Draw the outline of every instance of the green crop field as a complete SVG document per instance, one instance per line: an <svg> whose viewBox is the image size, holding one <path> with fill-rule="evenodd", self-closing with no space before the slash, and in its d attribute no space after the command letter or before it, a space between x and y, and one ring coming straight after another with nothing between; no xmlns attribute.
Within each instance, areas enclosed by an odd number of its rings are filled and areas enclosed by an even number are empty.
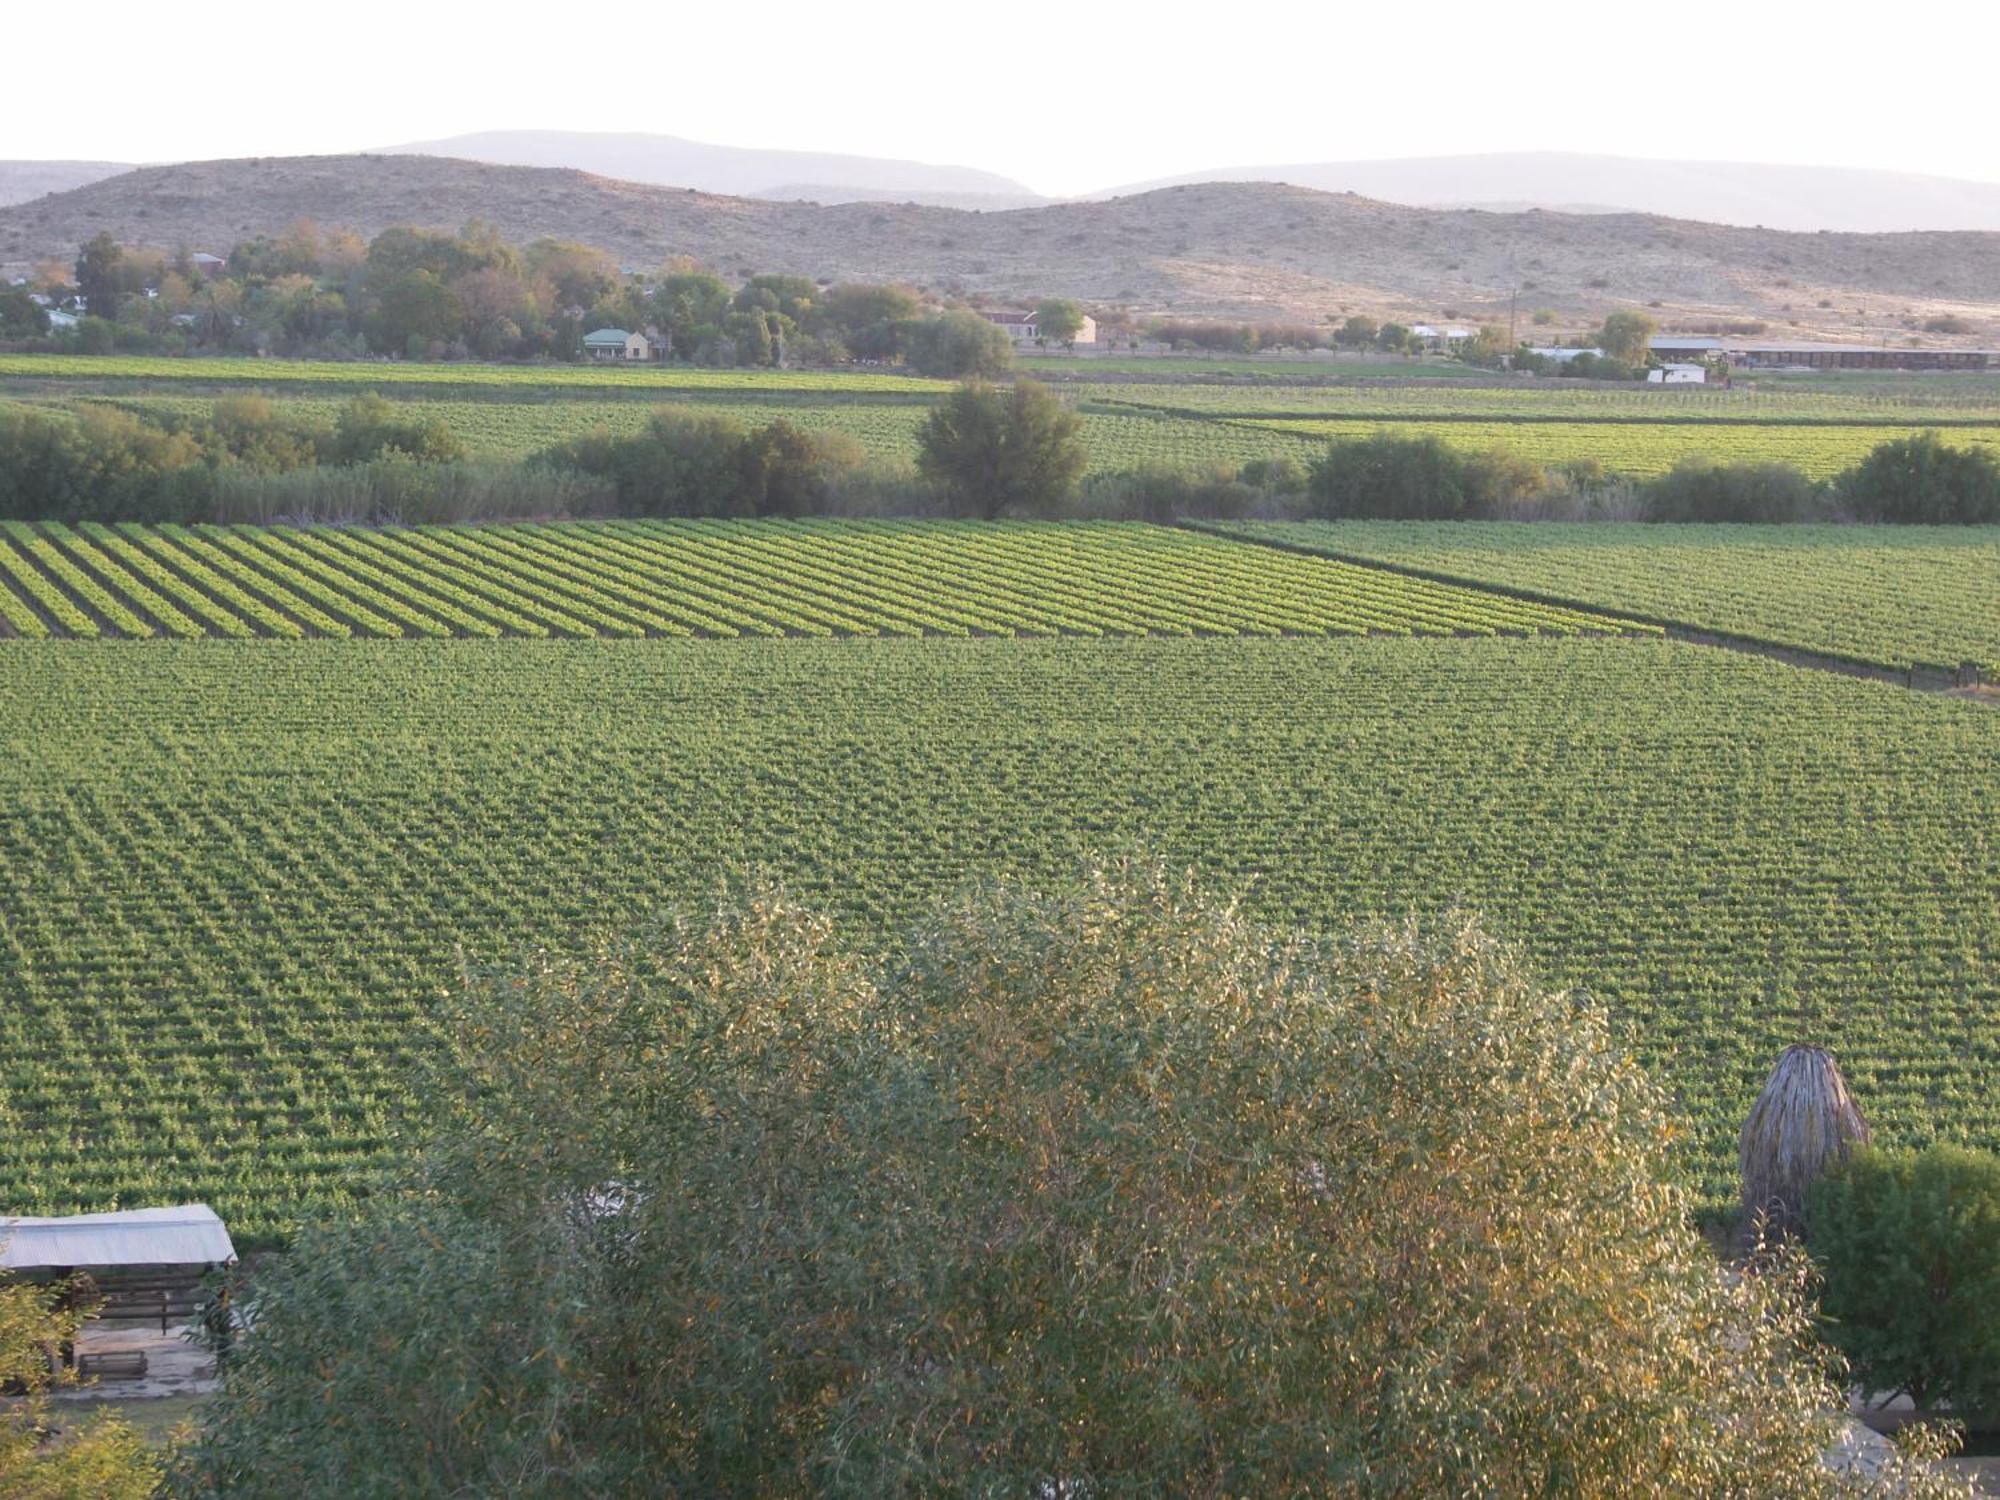
<svg viewBox="0 0 2000 1500"><path fill-rule="evenodd" d="M893 936L924 900L972 875L1059 875L1082 853L1142 842L1246 892L1264 917L1311 926L1471 906L1526 945L1548 979L1587 988L1611 1007L1626 1043L1677 1093L1698 1127L1683 1164L1711 1206L1729 1199L1736 1126L1777 1049L1803 1038L1833 1046L1882 1139L2000 1141L2000 715L1984 706L1656 639L1405 640L1327 640L0 643L0 1203L28 1212L202 1198L252 1243L365 1186L411 1102L404 1069L428 1043L426 1016L461 964L638 920L664 903L699 900L730 871L767 870L844 917L861 937Z"/></svg>
<svg viewBox="0 0 2000 1500"><path fill-rule="evenodd" d="M1476 522L1346 522L1224 525L1213 529L1423 570L1434 574L1546 595L1594 607L1889 667L1975 662L1991 677L2000 678L2000 527L1724 526Z"/></svg>
<svg viewBox="0 0 2000 1500"><path fill-rule="evenodd" d="M1616 423L1561 421L1398 420L1370 425L1349 420L1229 419L1232 425L1286 434L1305 443L1318 444L1387 429L1403 436L1430 435L1463 450L1507 449L1546 465L1596 462L1609 472L1638 477L1656 476L1692 459L1724 463L1782 463L1818 479L1830 478L1857 463L1876 445L1926 429L1904 425L1858 425L1703 423ZM1948 444L2000 449L2000 427L1949 426L1937 429Z"/></svg>
<svg viewBox="0 0 2000 1500"><path fill-rule="evenodd" d="M1128 383L1065 384L1062 389L1088 401L1202 416L1341 421L1456 420L1526 423L1547 421L1747 424L2000 426L2000 402L1985 392L1918 386L1898 391L1836 391L1635 385L1553 380L1530 384L1446 387L1412 384L1275 385Z"/></svg>
<svg viewBox="0 0 2000 1500"><path fill-rule="evenodd" d="M1172 529L1114 523L784 522L589 522L361 529L0 523L0 633L30 638L577 637L1203 635L1423 635L1645 632L1649 627Z"/></svg>
<svg viewBox="0 0 2000 1500"><path fill-rule="evenodd" d="M1256 364L1262 378L1224 379L1230 362L1135 361L1153 375L1186 374L1187 380L1066 380L1058 390L1081 414L1090 473L1151 466L1201 469L1275 457L1310 458L1332 441L1383 430L1437 436L1463 449L1507 448L1549 465L1594 461L1613 474L1651 477L1687 459L1790 463L1817 479L1837 475L1882 441L1933 426L1955 444L2000 446L2000 402L1986 385L1919 379L1859 386L1766 386L1733 390L1609 387L1557 380L1509 384L1490 375L1457 383L1362 377L1331 383L1322 364ZM325 423L354 394L369 390L417 405L457 433L477 458L519 459L595 429L635 432L653 404L713 405L753 424L782 418L809 429L849 432L876 459L899 465L912 460L923 413L950 384L870 371L730 371L688 367L512 366L110 356L0 355L0 395L54 406L105 399L138 412L200 413L215 395L253 391L270 396L284 413ZM1071 375L1092 368L1059 360Z"/></svg>
<svg viewBox="0 0 2000 1500"><path fill-rule="evenodd" d="M677 391L770 392L936 393L951 388L948 383L894 374L859 371L731 370L673 364L494 365L471 362L453 363L227 358L196 359L143 355L0 354L0 380L63 381L96 384L182 382L263 387L327 386L341 389L450 386L491 388L500 392L533 392L548 388L656 392L666 401Z"/></svg>

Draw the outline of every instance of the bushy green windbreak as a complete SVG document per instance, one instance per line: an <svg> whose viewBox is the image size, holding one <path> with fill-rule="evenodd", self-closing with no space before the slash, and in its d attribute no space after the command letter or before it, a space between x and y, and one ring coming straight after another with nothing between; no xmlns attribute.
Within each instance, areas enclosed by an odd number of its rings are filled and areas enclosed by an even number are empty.
<svg viewBox="0 0 2000 1500"><path fill-rule="evenodd" d="M1942 1145L1919 1152L1863 1150L1815 1182L1809 1201L1808 1234L1825 1279L1822 1301L1831 1340L1846 1353L1862 1386L1878 1393L1907 1392L1919 1407L1943 1401L1984 1427L2000 1421L2000 1156Z"/></svg>
<svg viewBox="0 0 2000 1500"><path fill-rule="evenodd" d="M1925 430L1878 444L1860 463L1840 477L1835 486L1843 506L1859 520L1899 524L1980 524L2000 521L2000 460L1983 448L1953 446L1942 441L1935 430Z"/></svg>
<svg viewBox="0 0 2000 1500"><path fill-rule="evenodd" d="M573 961L550 957L472 983L447 1019L452 1061L433 1085L452 1115L411 1188L360 1223L311 1232L259 1296L255 1329L178 1480L183 1494L1262 1496L1488 1494L1812 1496L1859 1492L1817 1462L1839 1395L1811 1345L1796 1257L1725 1277L1660 1174L1675 1126L1593 1007L1540 989L1472 923L1308 941L1272 935L1158 866L1141 861L1090 871L1054 895L982 889L941 908L887 965L852 956L827 922L770 894L727 903L709 923L673 922Z"/></svg>

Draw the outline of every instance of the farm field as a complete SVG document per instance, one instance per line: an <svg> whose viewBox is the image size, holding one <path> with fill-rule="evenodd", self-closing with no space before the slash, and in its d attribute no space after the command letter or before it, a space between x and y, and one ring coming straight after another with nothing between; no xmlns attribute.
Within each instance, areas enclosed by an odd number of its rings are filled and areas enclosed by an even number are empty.
<svg viewBox="0 0 2000 1500"><path fill-rule="evenodd" d="M1725 390L1607 388L1557 380L1528 384L1361 379L1340 383L1227 380L1205 368L1180 381L1065 381L1057 388L1081 415L1090 473L1148 466L1203 469L1277 457L1311 458L1329 442L1381 430L1434 435L1465 449L1506 448L1546 464L1596 463L1612 474L1652 477L1687 459L1790 463L1817 479L1837 475L1882 441L1934 426L1953 444L2000 446L2000 400L1987 385L1922 380L1847 386L1778 386ZM414 404L455 431L476 458L515 461L594 430L636 431L657 403L716 406L751 424L777 420L854 435L873 458L895 467L910 462L925 411L949 383L866 371L730 371L680 367L598 368L17 355L0 357L0 399L60 407L105 399L140 413L200 415L217 395L258 392L287 414L326 423L351 396L369 390Z"/></svg>
<svg viewBox="0 0 2000 1500"><path fill-rule="evenodd" d="M1473 522L1444 523L1343 521L1328 523L1225 523L1212 530L1425 570L1429 573L1546 595L1588 606L1888 667L1977 662L1989 677L2000 678L2000 528Z"/></svg>
<svg viewBox="0 0 2000 1500"><path fill-rule="evenodd" d="M1223 383L1071 384L1061 388L1089 401L1202 416L1369 421L1382 420L1747 424L2000 426L2000 400L1989 393L1924 387L1850 391L1618 385L1550 379L1538 383L1452 387L1417 383L1268 386L1246 386Z"/></svg>
<svg viewBox="0 0 2000 1500"><path fill-rule="evenodd" d="M389 1152L431 1005L459 965L635 919L747 868L772 872L869 935L891 935L928 897L970 874L1056 875L1083 853L1140 841L1246 889L1264 917L1306 925L1470 906L1527 944L1547 978L1588 988L1698 1122L1684 1167L1712 1208L1730 1196L1736 1124L1779 1047L1805 1037L1834 1047L1882 1139L1919 1143L1938 1131L2000 1147L2000 716L1983 706L1659 640L580 641L0 644L0 1128L0 1200L29 1212L191 1198L212 1201L249 1243L278 1234L308 1204L353 1194Z"/></svg>
<svg viewBox="0 0 2000 1500"><path fill-rule="evenodd" d="M1655 628L1180 530L1124 523L979 523L814 520L577 522L361 529L0 522L0 632L28 638L597 637L1511 634L1657 632Z"/></svg>
<svg viewBox="0 0 2000 1500"><path fill-rule="evenodd" d="M667 401L677 391L760 392L826 391L881 394L940 393L951 383L883 372L803 370L793 371L720 369L673 364L496 365L471 362L353 361L253 358L196 359L151 355L0 354L0 380L67 381L92 385L133 382L262 387L323 386L346 390L399 387L469 387L530 394L546 388L657 392Z"/></svg>
<svg viewBox="0 0 2000 1500"><path fill-rule="evenodd" d="M1546 465L1597 463L1609 472L1639 478L1662 475L1684 461L1707 460L1729 464L1784 463L1815 479L1829 479L1860 461L1875 445L1927 429L1906 425L1830 425L1807 423L1615 423L1556 420L1515 421L1384 419L1373 426L1354 420L1230 418L1228 424L1287 435L1314 444L1389 430L1401 436L1429 435L1466 450L1508 449ZM1946 426L1938 429L1945 443L2000 450L2000 427Z"/></svg>

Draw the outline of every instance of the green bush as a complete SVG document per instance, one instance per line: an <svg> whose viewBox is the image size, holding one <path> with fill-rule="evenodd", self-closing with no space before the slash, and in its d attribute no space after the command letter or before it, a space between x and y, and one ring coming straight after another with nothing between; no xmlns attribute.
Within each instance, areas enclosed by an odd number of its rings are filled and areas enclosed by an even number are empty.
<svg viewBox="0 0 2000 1500"><path fill-rule="evenodd" d="M1862 462L1836 480L1836 491L1843 505L1856 519L1899 524L1978 524L2000 522L2000 462L1986 449L1948 446L1934 431L1923 431L1907 437L1888 440L1874 448Z"/></svg>
<svg viewBox="0 0 2000 1500"><path fill-rule="evenodd" d="M1554 483L1545 468L1507 449L1465 453L1433 435L1406 436L1384 432L1369 437L1335 442L1324 455L1312 462L1306 487L1311 513L1319 518L1426 519L1478 519L1498 517L1531 507L1549 493Z"/></svg>
<svg viewBox="0 0 2000 1500"><path fill-rule="evenodd" d="M898 342L905 351L908 364L920 374L947 379L995 378L1006 374L1013 366L1012 341L1003 329L971 311L953 310L931 317L911 320L901 326Z"/></svg>
<svg viewBox="0 0 2000 1500"><path fill-rule="evenodd" d="M338 413L325 457L334 464L363 463L396 454L418 462L453 462L466 458L464 445L447 425L435 419L405 414L407 409L372 393L351 399Z"/></svg>
<svg viewBox="0 0 2000 1500"><path fill-rule="evenodd" d="M1042 384L1020 379L1004 389L975 382L962 386L934 406L919 432L918 472L937 489L950 515L992 519L1010 511L1039 516L1059 515L1073 495L1086 463L1079 419Z"/></svg>
<svg viewBox="0 0 2000 1500"><path fill-rule="evenodd" d="M1336 442L1310 464L1307 491L1313 515L1323 518L1420 519L1462 519L1472 515L1465 492L1463 462L1458 453L1433 435L1410 437L1381 432L1372 436Z"/></svg>
<svg viewBox="0 0 2000 1500"><path fill-rule="evenodd" d="M363 1221L311 1231L258 1289L257 1320L176 1479L180 1494L854 1495L1716 1494L1809 1496L1876 1493L1819 1465L1839 1396L1812 1344L1797 1255L1724 1277L1665 1175L1673 1122L1595 1009L1540 988L1474 926L1356 931L1323 941L1273 935L1154 864L1089 870L1053 895L989 888L946 902L880 962L854 954L826 921L768 892L727 901L710 921L672 920L579 957L545 954L475 981L445 1012L446 1062L418 1086L446 1115L404 1191L377 1196ZM1919 1477L1915 1493L1964 1493Z"/></svg>
<svg viewBox="0 0 2000 1500"><path fill-rule="evenodd" d="M822 513L830 509L836 488L860 467L865 456L857 440L842 433L810 433L782 420L752 430L726 414L692 408L656 408L642 432L624 438L598 433L562 445L540 456L543 466L583 473L610 484L620 513L638 516L780 516Z"/></svg>
<svg viewBox="0 0 2000 1500"><path fill-rule="evenodd" d="M1677 465L1672 471L1643 485L1641 493L1644 520L1664 522L1797 522L1815 519L1823 507L1823 490L1795 468L1779 463L1721 464L1706 460L1690 460Z"/></svg>
<svg viewBox="0 0 2000 1500"><path fill-rule="evenodd" d="M1943 1401L1981 1426L2000 1422L2000 1156L1938 1145L1919 1153L1864 1150L1815 1182L1808 1201L1808 1241L1824 1272L1823 1308L1831 1341L1846 1354L1861 1385L1874 1392L1907 1392L1921 1409Z"/></svg>

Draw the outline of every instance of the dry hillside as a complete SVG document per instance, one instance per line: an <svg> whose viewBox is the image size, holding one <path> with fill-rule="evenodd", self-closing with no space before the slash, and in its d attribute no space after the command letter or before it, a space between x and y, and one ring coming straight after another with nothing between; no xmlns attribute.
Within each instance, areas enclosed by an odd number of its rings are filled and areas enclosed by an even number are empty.
<svg viewBox="0 0 2000 1500"><path fill-rule="evenodd" d="M1359 311L1381 316L1505 320L1509 290L1518 287L1522 331L1533 308L1552 307L1570 328L1614 305L1652 304L1665 327L1690 327L1715 318L1762 318L1774 334L1909 339L1912 323L1947 311L1972 318L1976 331L1957 341L2000 345L2000 233L1798 234L1633 215L1419 209L1270 183L1207 183L1097 201L989 213L892 203L811 204L728 197L622 182L563 169L507 167L419 156L244 159L143 169L0 211L0 264L21 267L48 256L68 256L100 229L131 243L216 250L303 218L368 234L398 223L453 229L477 215L519 241L549 234L599 244L636 267L687 254L728 273L782 270L830 278L891 279L998 301L1055 293L1134 309L1232 317L1310 319Z"/></svg>

